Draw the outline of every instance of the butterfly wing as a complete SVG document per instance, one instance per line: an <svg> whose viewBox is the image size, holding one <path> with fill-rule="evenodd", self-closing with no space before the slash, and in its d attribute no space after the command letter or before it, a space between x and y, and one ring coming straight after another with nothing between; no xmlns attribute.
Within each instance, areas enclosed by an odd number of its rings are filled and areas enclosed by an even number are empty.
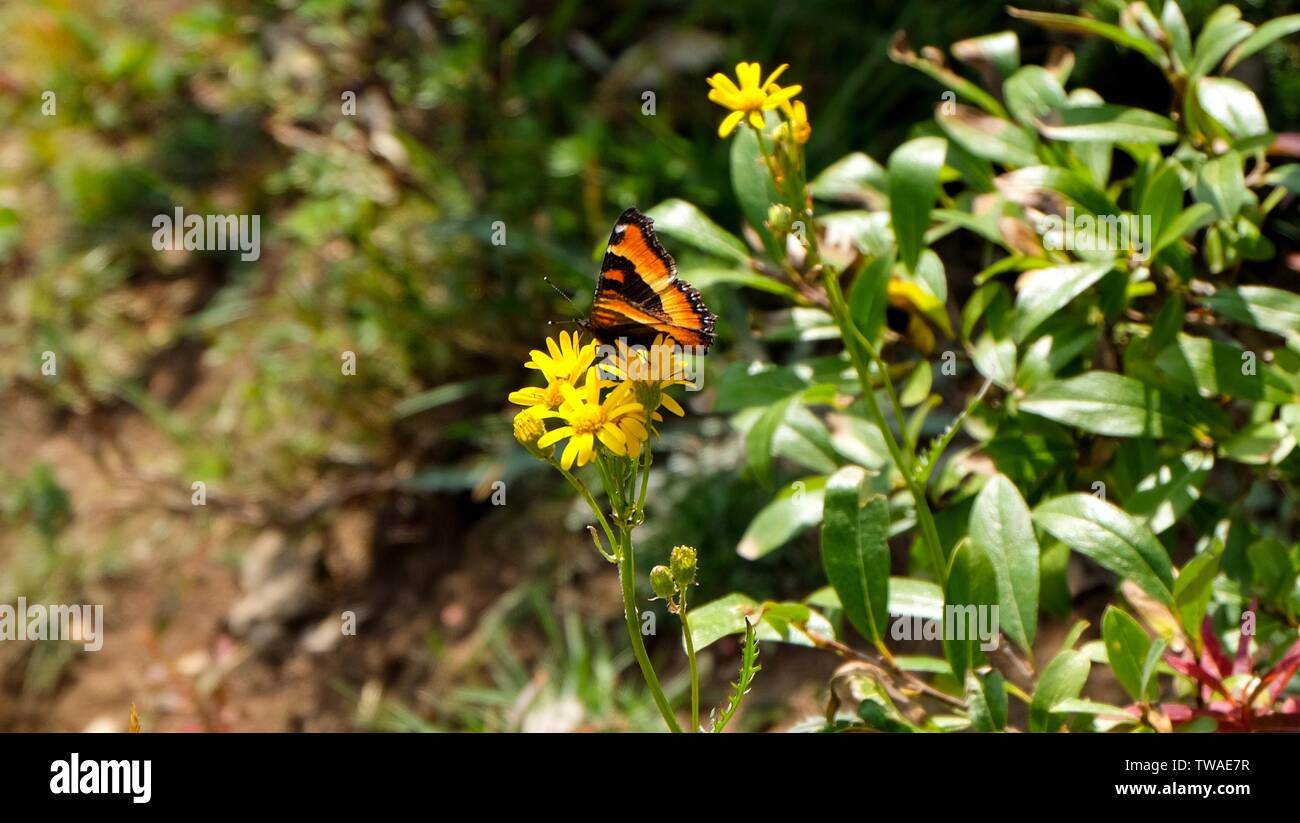
<svg viewBox="0 0 1300 823"><path fill-rule="evenodd" d="M675 263L656 238L652 220L635 209L628 209L621 216L613 229L605 256L588 325L599 339L608 343L624 337L630 345L648 346L657 335L666 335L680 345L708 348L713 343L715 317L703 303L697 290L678 278Z"/></svg>

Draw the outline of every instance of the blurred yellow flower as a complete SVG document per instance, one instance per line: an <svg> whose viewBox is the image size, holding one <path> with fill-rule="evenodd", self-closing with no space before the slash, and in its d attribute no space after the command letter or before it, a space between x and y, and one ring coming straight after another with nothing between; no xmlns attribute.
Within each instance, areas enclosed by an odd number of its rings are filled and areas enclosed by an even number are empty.
<svg viewBox="0 0 1300 823"><path fill-rule="evenodd" d="M555 410L564 401L563 386L576 387L583 374L595 360L597 348L596 341L581 346L579 332L560 332L558 344L554 338L547 338L546 343L549 354L536 349L530 352L531 359L524 367L541 371L547 382L546 387L528 387L509 393L509 402L528 407L538 412Z"/></svg>
<svg viewBox="0 0 1300 823"><path fill-rule="evenodd" d="M811 126L809 122L805 105L802 101L788 101L782 104L782 109L788 120L787 127L798 145L805 145L811 137Z"/></svg>
<svg viewBox="0 0 1300 823"><path fill-rule="evenodd" d="M762 111L773 109L789 101L803 89L798 85L782 88L775 82L789 65L784 63L761 81L761 68L759 63L742 63L736 65L736 74L739 85L723 73L716 73L706 81L712 86L707 99L733 111L721 123L718 131L719 137L726 138L747 115L750 126L761 130L764 126Z"/></svg>
<svg viewBox="0 0 1300 823"><path fill-rule="evenodd" d="M565 383L560 385L564 398L557 411L541 412L542 417L559 417L567 424L546 433L536 444L543 449L569 438L561 456L561 465L566 470L575 465L582 466L593 460L597 440L615 455L637 457L648 434L642 420L644 409L641 403L635 401L631 383L618 383L601 401L600 389L613 385L610 381L601 381L595 368L590 368L580 389Z"/></svg>

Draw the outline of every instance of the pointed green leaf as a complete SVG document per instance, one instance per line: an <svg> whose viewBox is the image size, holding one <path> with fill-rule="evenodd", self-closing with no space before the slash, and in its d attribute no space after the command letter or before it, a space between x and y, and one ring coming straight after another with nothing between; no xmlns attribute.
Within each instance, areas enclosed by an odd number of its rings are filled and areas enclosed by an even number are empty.
<svg viewBox="0 0 1300 823"><path fill-rule="evenodd" d="M1174 604L1172 591L1173 581L1172 569L1167 551L1143 522L1107 502L1088 494L1074 493L1051 499L1039 505L1031 514L1035 523L1074 551L1089 557L1107 569L1134 582L1147 593L1170 607Z"/></svg>
<svg viewBox="0 0 1300 823"><path fill-rule="evenodd" d="M989 559L996 580L1001 629L1025 651L1031 651L1036 631L1039 594L1039 550L1029 509L1013 483L1005 475L997 474L988 481L978 495L970 514L969 533L971 542L981 548Z"/></svg>
<svg viewBox="0 0 1300 823"><path fill-rule="evenodd" d="M889 516L887 498L877 494L863 501L866 472L858 466L846 466L832 475L826 487L821 543L822 562L828 580L838 596L846 616L862 635L878 645L883 645L888 617L889 577L890 557L888 543Z"/></svg>

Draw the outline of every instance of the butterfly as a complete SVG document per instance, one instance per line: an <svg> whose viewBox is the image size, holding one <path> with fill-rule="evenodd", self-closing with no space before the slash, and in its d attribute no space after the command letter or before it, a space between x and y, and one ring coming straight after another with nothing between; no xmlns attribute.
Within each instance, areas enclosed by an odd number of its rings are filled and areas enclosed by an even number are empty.
<svg viewBox="0 0 1300 823"><path fill-rule="evenodd" d="M628 345L649 347L658 335L666 336L680 346L709 348L713 344L716 318L704 304L697 290L677 277L676 264L659 242L653 229L653 220L632 207L621 215L613 229L602 264L590 315L582 324L604 343L611 344L622 338Z"/></svg>

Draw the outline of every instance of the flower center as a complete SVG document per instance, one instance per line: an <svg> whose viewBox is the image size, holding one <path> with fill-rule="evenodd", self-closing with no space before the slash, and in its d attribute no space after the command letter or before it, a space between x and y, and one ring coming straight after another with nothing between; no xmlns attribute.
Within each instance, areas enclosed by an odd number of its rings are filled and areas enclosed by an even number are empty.
<svg viewBox="0 0 1300 823"><path fill-rule="evenodd" d="M740 104L739 108L746 111L755 111L760 109L765 101L767 96L761 88L746 88L741 90L740 97Z"/></svg>
<svg viewBox="0 0 1300 823"><path fill-rule="evenodd" d="M570 419L571 424L577 434L594 434L605 424L605 415L601 406L589 405L580 408L574 412Z"/></svg>
<svg viewBox="0 0 1300 823"><path fill-rule="evenodd" d="M561 386L567 381L561 379L557 379L549 384L544 393L544 398L547 408L554 409L560 405L564 398Z"/></svg>

